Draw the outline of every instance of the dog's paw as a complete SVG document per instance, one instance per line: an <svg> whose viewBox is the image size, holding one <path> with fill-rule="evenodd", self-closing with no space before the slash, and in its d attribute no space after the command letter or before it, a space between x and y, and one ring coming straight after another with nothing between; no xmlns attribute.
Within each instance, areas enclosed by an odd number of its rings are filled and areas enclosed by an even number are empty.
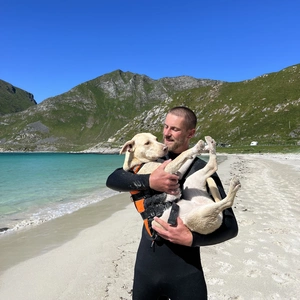
<svg viewBox="0 0 300 300"><path fill-rule="evenodd" d="M209 151L210 153L215 154L216 152L216 143L214 139L209 136L205 136L205 138L207 145L206 144L205 149Z"/></svg>
<svg viewBox="0 0 300 300"><path fill-rule="evenodd" d="M194 151L195 154L199 154L202 153L205 147L205 142L203 140L199 140L197 144L193 147Z"/></svg>
<svg viewBox="0 0 300 300"><path fill-rule="evenodd" d="M235 193L241 188L241 184L238 178L237 177L233 177L230 182L230 190L231 192L235 192Z"/></svg>

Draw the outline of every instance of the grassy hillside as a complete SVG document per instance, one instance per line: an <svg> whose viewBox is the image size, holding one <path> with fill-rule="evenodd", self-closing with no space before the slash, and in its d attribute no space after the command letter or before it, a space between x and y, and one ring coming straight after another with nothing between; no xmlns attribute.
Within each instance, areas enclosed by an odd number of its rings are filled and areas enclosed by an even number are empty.
<svg viewBox="0 0 300 300"><path fill-rule="evenodd" d="M169 108L178 105L186 105L195 111L198 117L198 128L195 140L210 134L220 144L242 149L249 146L251 141L255 140L259 142L259 146L278 147L295 147L300 140L300 65L295 65L279 72L266 74L248 81L231 83L199 80L188 77L164 78L160 80L153 80L146 76L118 70L79 85L68 92L46 100L41 103L22 112L0 117L0 150L27 151L77 151L86 149L96 145L104 147L118 147L138 132L144 131L154 133L160 138L165 114Z"/></svg>
<svg viewBox="0 0 300 300"><path fill-rule="evenodd" d="M12 85L2 80L0 80L0 116L5 114L19 112L24 110L31 106L36 105L36 103L32 94L27 92Z"/></svg>
<svg viewBox="0 0 300 300"><path fill-rule="evenodd" d="M196 139L202 138L206 135L211 135L221 144L230 145L236 147L245 146L249 145L251 141L258 141L260 145L297 145L300 140L300 66L296 65L285 69L277 73L267 74L251 80L233 83L220 83L212 87L203 87L174 93L172 97L173 101L167 104L169 107L180 105L185 105L191 107L196 112L198 119L198 127ZM143 124L143 119L138 117L127 126L131 129L130 136L140 123L138 131L147 131L149 124ZM121 141L127 130L127 128L114 135L114 142ZM155 126L151 123L152 132L161 138L161 126Z"/></svg>
<svg viewBox="0 0 300 300"><path fill-rule="evenodd" d="M299 66L285 69L280 72L270 74L248 81L233 83L226 83L220 86L217 94L212 97L208 93L204 100L209 103L205 104L200 99L203 93L199 95L199 91L195 91L195 97L194 106L201 102L204 104L202 108L200 104L197 110L200 120L199 124L204 135L210 132L221 142L241 145L248 144L253 140L259 140L259 144L294 144L299 139L300 121L300 71Z"/></svg>

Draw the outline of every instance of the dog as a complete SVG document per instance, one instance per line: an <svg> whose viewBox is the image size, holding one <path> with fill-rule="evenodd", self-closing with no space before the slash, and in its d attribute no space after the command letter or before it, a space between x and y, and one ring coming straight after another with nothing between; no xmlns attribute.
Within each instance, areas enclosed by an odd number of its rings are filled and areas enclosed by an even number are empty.
<svg viewBox="0 0 300 300"><path fill-rule="evenodd" d="M231 180L229 190L227 195L222 201L217 187L211 176L218 169L216 153L216 142L209 136L205 137L207 146L203 140L199 140L195 146L183 152L166 166L165 171L173 174L177 174L181 179L195 158L202 153L209 152L209 159L205 167L199 170L187 177L184 183L182 193L182 199L177 202L179 209L179 216L190 230L202 234L210 234L221 226L223 217L221 211L232 206L237 192L241 185L239 179L235 177ZM168 150L167 146L157 141L156 137L150 133L138 133L130 140L125 143L119 153L125 155L123 170L128 171L139 165L143 164L137 174L150 174L163 162L158 160L167 154ZM167 222L170 215L171 208L167 208L160 218ZM180 193L177 195L167 195L166 201L173 201L180 198ZM206 187L206 183L208 184L211 194L215 201L215 203L208 193ZM160 226L157 222L153 221L156 226Z"/></svg>

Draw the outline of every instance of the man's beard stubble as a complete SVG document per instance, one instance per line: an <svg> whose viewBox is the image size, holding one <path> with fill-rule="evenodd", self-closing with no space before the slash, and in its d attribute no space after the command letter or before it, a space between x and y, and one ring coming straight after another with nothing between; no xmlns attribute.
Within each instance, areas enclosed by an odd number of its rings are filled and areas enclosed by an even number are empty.
<svg viewBox="0 0 300 300"><path fill-rule="evenodd" d="M164 144L167 145L168 149L168 151L173 152L175 152L182 144L182 142L180 141L175 140L169 141L166 139L168 138L164 138Z"/></svg>

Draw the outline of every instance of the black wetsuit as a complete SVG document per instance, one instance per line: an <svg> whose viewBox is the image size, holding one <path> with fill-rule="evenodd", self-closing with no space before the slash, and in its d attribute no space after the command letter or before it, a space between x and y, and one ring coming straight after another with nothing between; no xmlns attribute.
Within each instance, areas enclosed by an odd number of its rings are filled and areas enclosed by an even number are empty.
<svg viewBox="0 0 300 300"><path fill-rule="evenodd" d="M146 231L144 225L142 235L137 254L134 273L133 296L133 300L149 300L164 299L179 300L196 299L203 300L207 299L207 289L201 263L199 247L220 243L230 239L236 236L238 232L238 226L233 212L230 207L223 212L223 222L220 228L208 235L204 235L192 232L193 238L193 242L191 247L174 244L168 241L161 239L152 245L153 240ZM149 189L149 175L139 175L124 171L123 169L117 169L107 178L107 187L120 191L143 190ZM197 157L184 177L185 178L196 171L204 167L206 163ZM226 196L220 180L216 173L212 176L217 183L222 199ZM183 184L184 178L180 184Z"/></svg>

